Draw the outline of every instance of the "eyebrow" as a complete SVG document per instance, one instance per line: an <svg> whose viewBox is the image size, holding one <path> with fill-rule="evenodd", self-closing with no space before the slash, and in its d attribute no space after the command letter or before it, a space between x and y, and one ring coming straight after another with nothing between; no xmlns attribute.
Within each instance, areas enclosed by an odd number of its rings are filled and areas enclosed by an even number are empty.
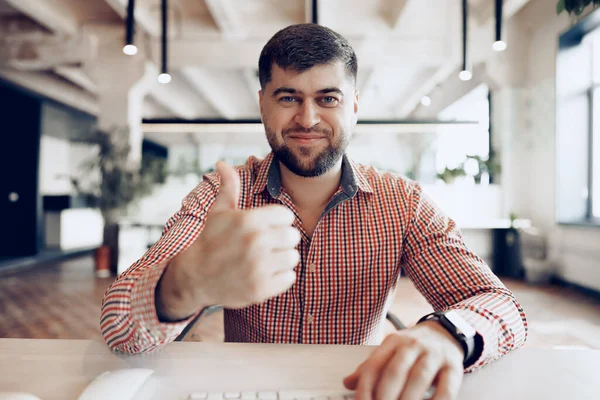
<svg viewBox="0 0 600 400"><path fill-rule="evenodd" d="M293 94L303 94L303 92L290 87L280 87L274 91L272 96L274 97L282 93ZM344 95L341 89L340 89L336 87L328 87L317 91L318 94L337 93L343 96Z"/></svg>

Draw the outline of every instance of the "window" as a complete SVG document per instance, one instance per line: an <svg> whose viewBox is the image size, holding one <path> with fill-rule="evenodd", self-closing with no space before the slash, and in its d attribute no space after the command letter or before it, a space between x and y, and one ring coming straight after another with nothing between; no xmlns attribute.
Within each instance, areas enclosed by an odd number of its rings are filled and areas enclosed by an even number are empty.
<svg viewBox="0 0 600 400"><path fill-rule="evenodd" d="M587 38L590 44L591 51L592 75L592 84L589 90L589 97L591 113L590 120L590 146L591 150L590 177L590 213L591 219L600 222L600 28L596 28Z"/></svg>
<svg viewBox="0 0 600 400"><path fill-rule="evenodd" d="M559 50L557 58L556 110L557 192L557 216L559 223L593 225L600 226L600 12L596 11L561 36L559 42Z"/></svg>
<svg viewBox="0 0 600 400"><path fill-rule="evenodd" d="M468 126L441 126L437 131L436 151L435 156L438 179L448 183L455 180L460 181L486 184L490 182L490 176L497 172L493 163L489 161L490 149L490 123L489 118L490 114L489 87L485 84L481 84L445 109L438 114L438 120L474 121L479 123Z"/></svg>
<svg viewBox="0 0 600 400"><path fill-rule="evenodd" d="M593 106L592 119L592 169L591 174L592 178L591 213L594 219L600 220L600 85L597 85L592 91L592 102ZM600 70L600 63L597 68Z"/></svg>

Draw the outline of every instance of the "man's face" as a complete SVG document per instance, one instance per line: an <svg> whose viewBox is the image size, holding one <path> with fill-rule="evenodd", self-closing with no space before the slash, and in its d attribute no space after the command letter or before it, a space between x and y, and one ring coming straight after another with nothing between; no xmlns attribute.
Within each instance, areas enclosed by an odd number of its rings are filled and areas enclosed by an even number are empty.
<svg viewBox="0 0 600 400"><path fill-rule="evenodd" d="M357 120L358 104L358 95L352 80L347 74L344 65L340 62L329 65L318 65L301 73L291 70L285 70L274 64L272 68L271 80L259 94L262 120L265 128L268 141L275 155L289 170L298 175L306 177L320 176L326 172L340 160L349 142L351 132Z"/></svg>

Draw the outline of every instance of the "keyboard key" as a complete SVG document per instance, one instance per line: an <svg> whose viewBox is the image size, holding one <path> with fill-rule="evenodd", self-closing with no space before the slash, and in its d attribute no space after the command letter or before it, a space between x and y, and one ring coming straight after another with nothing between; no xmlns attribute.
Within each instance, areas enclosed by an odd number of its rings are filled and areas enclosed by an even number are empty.
<svg viewBox="0 0 600 400"><path fill-rule="evenodd" d="M257 399L257 393L255 392L242 392L241 395L241 399L244 400L253 400Z"/></svg>
<svg viewBox="0 0 600 400"><path fill-rule="evenodd" d="M276 400L278 399L278 395L277 392L271 391L266 391L262 392L259 392L258 395L258 399L261 400Z"/></svg>
<svg viewBox="0 0 600 400"><path fill-rule="evenodd" d="M208 395L207 400L223 400L223 394L225 393L219 392L210 392Z"/></svg>
<svg viewBox="0 0 600 400"><path fill-rule="evenodd" d="M205 392L195 392L190 394L189 393L187 400L203 400L207 399L208 394Z"/></svg>
<svg viewBox="0 0 600 400"><path fill-rule="evenodd" d="M225 393L224 394L224 399L240 399L241 397L241 393L237 392L227 392Z"/></svg>

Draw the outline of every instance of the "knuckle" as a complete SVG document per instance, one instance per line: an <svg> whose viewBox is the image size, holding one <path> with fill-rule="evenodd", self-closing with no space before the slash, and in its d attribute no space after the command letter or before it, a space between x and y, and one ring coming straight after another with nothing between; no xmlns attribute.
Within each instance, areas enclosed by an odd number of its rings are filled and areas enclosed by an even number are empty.
<svg viewBox="0 0 600 400"><path fill-rule="evenodd" d="M243 236L243 245L247 248L254 248L260 246L261 242L261 235L257 232L250 232Z"/></svg>
<svg viewBox="0 0 600 400"><path fill-rule="evenodd" d="M400 376L405 372L405 368L403 364L396 362L392 362L394 363L389 363L384 372L384 375L387 376L391 378L395 378Z"/></svg>
<svg viewBox="0 0 600 400"><path fill-rule="evenodd" d="M298 251L296 250L292 250L287 252L286 253L286 257L285 261L287 266L291 267L295 267L300 261L300 255Z"/></svg>
<svg viewBox="0 0 600 400"><path fill-rule="evenodd" d="M436 359L432 358L427 358L420 366L415 372L416 372L418 379L429 379L434 376L439 368L439 364Z"/></svg>

